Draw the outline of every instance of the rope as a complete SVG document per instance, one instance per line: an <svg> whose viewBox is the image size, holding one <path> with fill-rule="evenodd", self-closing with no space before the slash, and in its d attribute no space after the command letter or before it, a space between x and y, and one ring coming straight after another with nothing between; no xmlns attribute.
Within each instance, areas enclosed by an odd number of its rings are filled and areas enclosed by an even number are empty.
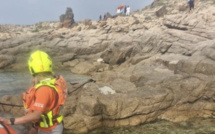
<svg viewBox="0 0 215 134"><path fill-rule="evenodd" d="M69 92L68 91L68 95L76 91L80 88L86 84L90 82L97 82L95 80L91 79L89 79L89 80L85 82L75 89L73 91ZM69 84L73 85L75 84L71 83Z"/></svg>
<svg viewBox="0 0 215 134"><path fill-rule="evenodd" d="M9 104L0 102L0 106L1 105L13 106L18 107L23 107L23 105L21 105Z"/></svg>

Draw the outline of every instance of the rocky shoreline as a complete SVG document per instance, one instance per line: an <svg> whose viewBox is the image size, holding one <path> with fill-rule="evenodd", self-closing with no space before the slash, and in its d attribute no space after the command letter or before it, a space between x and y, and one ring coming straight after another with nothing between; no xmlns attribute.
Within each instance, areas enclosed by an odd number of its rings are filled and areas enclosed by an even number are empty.
<svg viewBox="0 0 215 134"><path fill-rule="evenodd" d="M17 70L22 69L27 69L27 59L31 51L38 49L48 52L54 60L55 68L68 68L74 73L91 75L96 82L87 84L77 91L70 95L66 102L64 111L65 119L65 129L69 129L77 133L85 133L89 131L103 126L110 127L133 126L153 121L157 119L164 119L175 122L180 122L191 118L200 117L214 117L215 106L214 101L215 81L214 77L215 71L215 36L214 32L215 26L215 13L213 1L198 1L193 13L189 15L186 2L163 0L155 0L152 5L133 13L129 17L125 16L118 16L114 18L109 18L105 21L88 21L78 22L73 28L62 28L58 29L57 26L60 22L54 22L40 23L40 27L36 31L27 29L28 27L22 28L24 32L13 30L13 32L4 31L0 33L0 68ZM5 96L1 98L1 102L9 102L16 104L21 103L21 98L19 94L16 96ZM0 111L10 112L16 115L21 115L19 108L10 108L6 106L0 106ZM75 90L74 86L69 85L69 91Z"/></svg>

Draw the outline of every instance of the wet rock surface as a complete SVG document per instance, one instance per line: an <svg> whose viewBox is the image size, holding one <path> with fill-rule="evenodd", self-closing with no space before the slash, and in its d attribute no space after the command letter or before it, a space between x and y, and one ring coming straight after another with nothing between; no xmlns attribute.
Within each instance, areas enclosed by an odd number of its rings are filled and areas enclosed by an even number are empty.
<svg viewBox="0 0 215 134"><path fill-rule="evenodd" d="M196 119L192 119L185 122L175 123L163 120L158 121L141 125L140 126L132 127L126 127L113 129L109 128L104 128L90 132L89 134L131 134L167 134L165 133L172 134L213 134L215 130L214 125L213 125L215 120L213 119L209 119L200 118Z"/></svg>

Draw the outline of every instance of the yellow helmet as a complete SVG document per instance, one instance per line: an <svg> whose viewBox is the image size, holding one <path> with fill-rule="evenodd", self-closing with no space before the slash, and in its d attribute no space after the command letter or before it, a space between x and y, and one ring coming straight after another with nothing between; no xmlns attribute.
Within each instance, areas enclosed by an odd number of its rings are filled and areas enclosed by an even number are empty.
<svg viewBox="0 0 215 134"><path fill-rule="evenodd" d="M48 54L42 51L38 50L37 51L31 54L29 60L28 59L28 64L30 72L32 75L43 72L52 72L52 61Z"/></svg>

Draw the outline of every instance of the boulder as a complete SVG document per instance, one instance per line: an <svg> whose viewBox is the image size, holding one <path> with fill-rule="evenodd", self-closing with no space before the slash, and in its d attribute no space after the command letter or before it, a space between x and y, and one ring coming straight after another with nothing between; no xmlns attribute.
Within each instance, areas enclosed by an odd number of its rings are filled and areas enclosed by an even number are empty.
<svg viewBox="0 0 215 134"><path fill-rule="evenodd" d="M188 10L188 8L187 4L185 5L180 5L179 7L179 11L184 11Z"/></svg>
<svg viewBox="0 0 215 134"><path fill-rule="evenodd" d="M1 105L0 108L0 112L4 112L9 113L15 116L23 116L24 114L24 110L22 106L22 95L20 94L18 95L9 95L3 96L0 100L1 103L5 104L9 104L9 105ZM8 106L11 104L12 105L17 105L20 107L14 106Z"/></svg>
<svg viewBox="0 0 215 134"><path fill-rule="evenodd" d="M11 65L15 62L15 57L13 56L4 55L0 55L0 69L3 69Z"/></svg>
<svg viewBox="0 0 215 134"><path fill-rule="evenodd" d="M102 27L106 25L108 23L105 21L101 21L100 23L100 27Z"/></svg>
<svg viewBox="0 0 215 134"><path fill-rule="evenodd" d="M112 15L108 12L104 15L104 19L103 19L105 22L108 18L112 18Z"/></svg>
<svg viewBox="0 0 215 134"><path fill-rule="evenodd" d="M74 68L71 68L71 70L73 73L82 74L88 74L95 71L96 69L96 68L92 63L88 62L84 61L86 62L81 62L77 64Z"/></svg>
<svg viewBox="0 0 215 134"><path fill-rule="evenodd" d="M167 14L168 11L167 10L165 6L161 7L157 12L156 10L156 16L158 17L162 17L166 14Z"/></svg>
<svg viewBox="0 0 215 134"><path fill-rule="evenodd" d="M92 24L91 20L85 20L83 21L84 25L88 26L92 25Z"/></svg>

